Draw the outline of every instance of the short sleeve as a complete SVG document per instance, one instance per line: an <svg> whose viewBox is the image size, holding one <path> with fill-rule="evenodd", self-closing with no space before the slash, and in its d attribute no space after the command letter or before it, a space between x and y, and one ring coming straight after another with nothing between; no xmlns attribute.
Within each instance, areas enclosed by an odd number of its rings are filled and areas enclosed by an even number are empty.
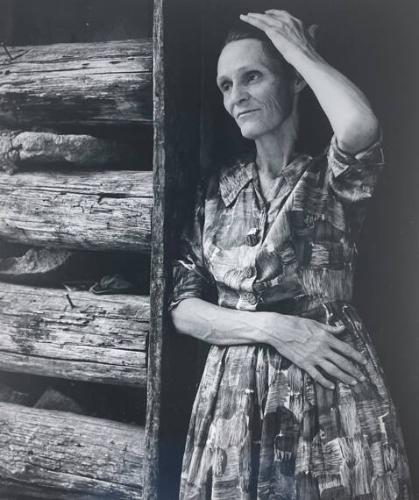
<svg viewBox="0 0 419 500"><path fill-rule="evenodd" d="M328 165L328 178L329 184L336 196L346 203L354 203L371 198L380 174L384 166L384 158L382 144L382 138L380 133L380 138L367 149L354 155L343 152L338 146L336 136L333 136L327 155Z"/></svg>
<svg viewBox="0 0 419 500"><path fill-rule="evenodd" d="M204 191L201 186L197 189L197 193L193 215L183 229L179 242L177 256L172 265L173 275L172 291L169 300L168 308L171 312L181 301L187 298L201 298L207 300L213 299L214 290L215 286L213 282L212 277L205 267L203 253L203 228L205 215L204 211L205 207Z"/></svg>

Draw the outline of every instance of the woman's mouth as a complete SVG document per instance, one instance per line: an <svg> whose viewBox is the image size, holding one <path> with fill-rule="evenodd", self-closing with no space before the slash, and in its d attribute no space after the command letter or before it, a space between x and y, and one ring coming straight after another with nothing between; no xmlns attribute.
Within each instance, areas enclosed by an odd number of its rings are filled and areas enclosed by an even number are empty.
<svg viewBox="0 0 419 500"><path fill-rule="evenodd" d="M238 113L237 118L237 120L244 118L257 111L257 109L252 109L250 110L242 111Z"/></svg>

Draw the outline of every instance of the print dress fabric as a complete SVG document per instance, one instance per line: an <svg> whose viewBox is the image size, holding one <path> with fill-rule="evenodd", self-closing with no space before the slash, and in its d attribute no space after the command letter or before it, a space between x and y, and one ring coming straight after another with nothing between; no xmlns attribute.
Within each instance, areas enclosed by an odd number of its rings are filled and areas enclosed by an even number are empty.
<svg viewBox="0 0 419 500"><path fill-rule="evenodd" d="M385 384L376 354L364 325L351 303L356 246L368 203L383 165L381 141L354 157L343 153L333 138L327 152L317 158L298 156L284 168L274 187L269 200L262 198L255 161L238 161L211 178L197 201L193 222L185 231L181 244L181 254L174 264L174 286L170 309L186 298L199 297L225 307L251 311L266 310L305 317L329 324L344 324L346 328L339 338L353 346L367 358L368 364L362 369L367 381L351 386L335 381L335 390L325 389L304 372L269 346L257 343L243 346L211 346L192 412L182 467L180 499L268 499L329 500L352 499L373 500L412 499L408 466L396 412Z"/></svg>

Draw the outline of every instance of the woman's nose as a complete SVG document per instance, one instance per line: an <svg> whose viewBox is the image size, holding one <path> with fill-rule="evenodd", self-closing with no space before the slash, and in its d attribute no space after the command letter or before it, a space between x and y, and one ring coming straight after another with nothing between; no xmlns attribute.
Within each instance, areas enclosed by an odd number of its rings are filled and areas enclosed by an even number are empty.
<svg viewBox="0 0 419 500"><path fill-rule="evenodd" d="M241 103L247 100L249 96L247 90L243 88L244 87L240 85L236 85L232 87L231 98L231 104L233 105Z"/></svg>

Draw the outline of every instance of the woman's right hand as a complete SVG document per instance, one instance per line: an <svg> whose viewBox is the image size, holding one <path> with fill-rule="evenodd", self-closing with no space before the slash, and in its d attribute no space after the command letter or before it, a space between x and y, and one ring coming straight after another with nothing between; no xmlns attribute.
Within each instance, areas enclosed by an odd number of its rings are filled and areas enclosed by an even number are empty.
<svg viewBox="0 0 419 500"><path fill-rule="evenodd" d="M321 323L311 319L272 313L267 313L267 322L264 329L268 337L268 341L280 354L305 371L317 382L329 389L333 389L334 385L328 376L349 385L355 385L359 382L366 379L358 365L365 365L367 361L358 351L345 342L335 337L346 329L342 326L334 326Z"/></svg>

